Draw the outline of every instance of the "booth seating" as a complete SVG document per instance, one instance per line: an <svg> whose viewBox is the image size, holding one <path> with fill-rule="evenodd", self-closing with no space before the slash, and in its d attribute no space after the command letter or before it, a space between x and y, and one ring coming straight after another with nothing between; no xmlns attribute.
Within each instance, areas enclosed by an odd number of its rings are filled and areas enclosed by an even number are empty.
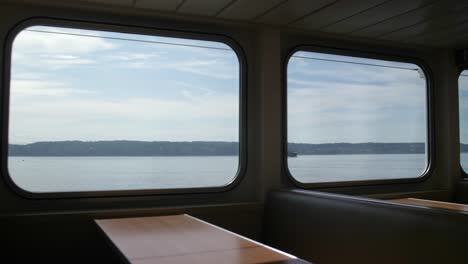
<svg viewBox="0 0 468 264"><path fill-rule="evenodd" d="M302 190L279 190L270 193L265 205L263 235L263 242L271 246L292 254L309 261L322 264L337 263L468 263L468 215L454 211L430 208L372 199Z"/></svg>

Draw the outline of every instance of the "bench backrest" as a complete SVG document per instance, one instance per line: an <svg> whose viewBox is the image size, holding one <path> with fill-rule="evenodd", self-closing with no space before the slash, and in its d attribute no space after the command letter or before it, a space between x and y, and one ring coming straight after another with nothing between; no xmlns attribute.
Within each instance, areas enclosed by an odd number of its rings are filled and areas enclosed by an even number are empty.
<svg viewBox="0 0 468 264"><path fill-rule="evenodd" d="M468 263L468 215L455 212L400 204L379 200L299 190L281 190L271 192L265 206L263 237L265 243L310 261L322 264L331 263Z"/></svg>

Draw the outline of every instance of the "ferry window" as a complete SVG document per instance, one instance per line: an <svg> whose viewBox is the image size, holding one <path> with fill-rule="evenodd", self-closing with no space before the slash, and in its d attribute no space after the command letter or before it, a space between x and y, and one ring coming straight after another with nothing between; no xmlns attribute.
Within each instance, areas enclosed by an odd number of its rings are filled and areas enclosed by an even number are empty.
<svg viewBox="0 0 468 264"><path fill-rule="evenodd" d="M459 127L460 133L460 161L463 171L468 172L468 70L464 70L461 74L460 73L458 86L459 92L459 123L460 129Z"/></svg>
<svg viewBox="0 0 468 264"><path fill-rule="evenodd" d="M220 187L229 185L235 179L239 166L240 63L236 53L227 43L181 38L121 33L50 26L32 26L21 31L13 41L12 48L9 112L9 136L8 169L11 180L20 188L31 193L110 191Z"/></svg>
<svg viewBox="0 0 468 264"><path fill-rule="evenodd" d="M426 171L428 162L427 141L427 92L426 77L421 68L414 64L391 61L304 51L298 51L290 58L287 68L287 153L285 153L290 174L298 183L317 183L416 178L421 177Z"/></svg>

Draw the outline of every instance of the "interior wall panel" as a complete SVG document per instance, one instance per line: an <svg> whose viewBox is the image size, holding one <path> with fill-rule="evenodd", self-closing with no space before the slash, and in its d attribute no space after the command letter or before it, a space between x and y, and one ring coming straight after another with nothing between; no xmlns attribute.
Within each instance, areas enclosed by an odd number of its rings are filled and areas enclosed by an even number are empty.
<svg viewBox="0 0 468 264"><path fill-rule="evenodd" d="M0 177L0 204L0 215L9 215L31 213L74 211L82 211L124 208L175 207L183 205L220 204L239 202L250 202L256 200L257 160L254 143L246 146L248 155L244 174L240 182L233 188L225 191L200 193L161 195L146 195L112 196L77 198L45 199L31 199L21 195L8 185L6 178L6 170L2 170L2 177ZM185 21L164 19L160 17L148 17L147 11L135 9L132 14L130 8L120 9L116 7L111 10L103 9L90 10L85 7L47 6L19 3L1 3L0 8L0 37L5 40L8 33L19 22L29 18L38 16L81 21L94 21L99 28L99 22L106 24L131 25L140 28L137 30L151 34L158 34L154 31L158 28L184 30L191 32L209 32L213 35L224 36L235 41L243 49L239 49L239 54L248 58L252 58L256 40L255 32L251 29L245 28L239 29L232 25L225 25L202 23L189 23ZM253 87L254 78L253 67L245 67L243 73L247 87ZM243 101L249 108L257 104L257 97L249 95L254 89L245 89L245 97L249 99ZM255 142L255 129L248 129L245 134L246 142ZM0 72L6 73L9 66L5 64L0 64ZM255 122L250 121L254 118L245 118L249 123L247 127L255 126ZM1 82L1 89L8 89L8 83ZM4 48L0 53L0 58L8 51ZM2 147L7 146L6 138L3 138ZM0 81L3 81L4 74L0 74ZM129 9L128 13L122 13Z"/></svg>

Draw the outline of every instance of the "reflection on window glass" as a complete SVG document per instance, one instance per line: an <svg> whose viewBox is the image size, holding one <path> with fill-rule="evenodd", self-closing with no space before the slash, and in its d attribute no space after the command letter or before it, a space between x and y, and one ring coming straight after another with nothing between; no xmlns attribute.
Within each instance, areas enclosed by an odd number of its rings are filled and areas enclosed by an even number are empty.
<svg viewBox="0 0 468 264"><path fill-rule="evenodd" d="M287 90L288 168L294 178L301 183L315 183L410 178L420 177L427 168L427 153L426 82L424 73L417 65L405 63L327 54L310 52L297 52L289 60L287 72Z"/></svg>
<svg viewBox="0 0 468 264"><path fill-rule="evenodd" d="M459 112L460 148L461 153L460 154L460 160L462 169L466 172L468 171L468 71L466 70L460 74L459 79L458 87L459 91Z"/></svg>
<svg viewBox="0 0 468 264"><path fill-rule="evenodd" d="M64 192L188 188L225 186L234 180L239 164L239 65L236 53L227 45L217 42L55 27L35 26L21 31L13 41L10 92L9 151L8 165L10 176L16 185L29 192Z"/></svg>

